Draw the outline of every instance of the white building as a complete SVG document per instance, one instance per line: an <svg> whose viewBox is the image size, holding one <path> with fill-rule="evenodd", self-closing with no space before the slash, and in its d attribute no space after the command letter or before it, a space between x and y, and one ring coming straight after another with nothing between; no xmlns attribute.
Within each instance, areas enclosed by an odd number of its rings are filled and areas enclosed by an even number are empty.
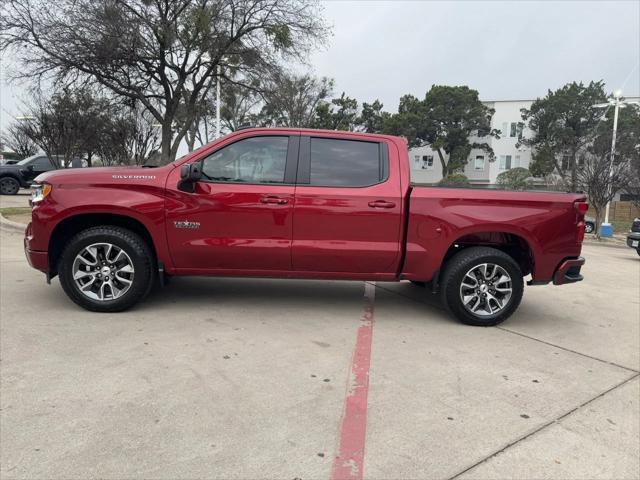
<svg viewBox="0 0 640 480"><path fill-rule="evenodd" d="M472 150L467 164L463 172L474 186L485 186L489 187L495 185L498 174L515 167L521 167L528 168L531 160L531 148L521 146L517 149L516 145L520 136L527 136L528 130L522 127L521 109L531 107L533 100L510 100L508 101L488 101L482 103L495 110L491 123L491 128L501 130L500 140L487 136L482 138L472 137L470 142L487 143L493 148L495 160L491 163L487 154L481 150ZM437 183L442 177L442 168L438 153L427 146L410 149L409 153L412 181L423 183ZM449 161L446 154L445 161Z"/></svg>

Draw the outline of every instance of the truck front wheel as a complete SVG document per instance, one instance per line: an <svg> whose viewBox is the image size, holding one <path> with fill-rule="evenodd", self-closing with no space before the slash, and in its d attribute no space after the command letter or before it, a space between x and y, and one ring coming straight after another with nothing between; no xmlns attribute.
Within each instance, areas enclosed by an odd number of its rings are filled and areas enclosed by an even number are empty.
<svg viewBox="0 0 640 480"><path fill-rule="evenodd" d="M71 239L61 255L58 270L61 284L66 294L77 304L88 310L102 312L115 312L125 310L141 300L150 292L154 282L154 256L148 244L137 234L124 228L112 226L104 226L90 228L79 233Z"/></svg>
<svg viewBox="0 0 640 480"><path fill-rule="evenodd" d="M5 195L15 195L19 192L20 184L15 178L8 176L0 178L0 194Z"/></svg>
<svg viewBox="0 0 640 480"><path fill-rule="evenodd" d="M486 247L471 247L461 251L448 261L443 274L441 284L441 293L444 304L449 311L464 323L477 326L494 326L506 320L519 306L524 288L523 276L519 266L511 256L497 249Z"/></svg>

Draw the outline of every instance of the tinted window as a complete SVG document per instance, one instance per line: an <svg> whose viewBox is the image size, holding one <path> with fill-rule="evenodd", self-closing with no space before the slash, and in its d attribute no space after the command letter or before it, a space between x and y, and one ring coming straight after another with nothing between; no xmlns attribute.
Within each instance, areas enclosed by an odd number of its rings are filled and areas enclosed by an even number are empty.
<svg viewBox="0 0 640 480"><path fill-rule="evenodd" d="M311 138L310 167L310 184L328 186L365 186L379 183L382 178L383 172L380 161L380 148L379 143L319 138Z"/></svg>
<svg viewBox="0 0 640 480"><path fill-rule="evenodd" d="M202 169L205 179L222 182L267 183L282 183L284 179L289 137L281 137L271 136L249 138L236 142L219 150L204 160Z"/></svg>
<svg viewBox="0 0 640 480"><path fill-rule="evenodd" d="M47 171L53 168L48 158L46 157L39 157L29 164L30 165L34 167L32 168L36 171Z"/></svg>

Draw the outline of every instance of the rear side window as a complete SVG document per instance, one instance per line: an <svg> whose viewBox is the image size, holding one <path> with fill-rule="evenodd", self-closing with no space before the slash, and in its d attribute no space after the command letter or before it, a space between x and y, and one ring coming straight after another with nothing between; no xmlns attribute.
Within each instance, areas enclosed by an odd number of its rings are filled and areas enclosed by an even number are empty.
<svg viewBox="0 0 640 480"><path fill-rule="evenodd" d="M386 156L382 151L383 146L376 142L355 141L312 137L310 141L310 185L325 186L359 187L377 184L386 178L388 169Z"/></svg>
<svg viewBox="0 0 640 480"><path fill-rule="evenodd" d="M280 183L284 182L289 137L267 136L265 137L255 137L244 139L222 148L203 160L202 170L205 179L216 182L249 183Z"/></svg>

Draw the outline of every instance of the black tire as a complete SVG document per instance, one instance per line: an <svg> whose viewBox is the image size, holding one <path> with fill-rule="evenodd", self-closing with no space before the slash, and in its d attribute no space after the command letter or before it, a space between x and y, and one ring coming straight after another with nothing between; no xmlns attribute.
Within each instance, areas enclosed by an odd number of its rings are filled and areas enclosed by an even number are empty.
<svg viewBox="0 0 640 480"><path fill-rule="evenodd" d="M585 233L590 234L595 232L595 224L591 222L586 222L585 225Z"/></svg>
<svg viewBox="0 0 640 480"><path fill-rule="evenodd" d="M99 226L82 231L73 237L63 251L58 264L58 272L63 289L70 299L80 306L88 310L98 312L117 312L125 310L142 300L147 296L153 287L157 277L155 269L156 265L155 257L149 245L137 234L124 228L113 226ZM132 282L128 290L118 298L103 300L92 299L83 294L73 278L73 265L77 255L86 247L94 244L107 242L123 250L130 257L134 270Z"/></svg>
<svg viewBox="0 0 640 480"><path fill-rule="evenodd" d="M639 248L636 250L638 255L640 256L640 248Z"/></svg>
<svg viewBox="0 0 640 480"><path fill-rule="evenodd" d="M4 177L0 178L0 194L5 195L16 195L20 188L20 184L18 180L13 177L9 176Z"/></svg>
<svg viewBox="0 0 640 480"><path fill-rule="evenodd" d="M511 256L497 249L486 247L470 247L456 254L447 263L442 276L441 285L441 298L448 311L465 324L477 326L494 326L506 320L518 307L522 298L524 287L523 275L519 266ZM466 274L475 267L485 263L491 263L503 268L511 278L511 296L504 307L496 313L484 315L475 314L465 307L461 297L461 284Z"/></svg>

